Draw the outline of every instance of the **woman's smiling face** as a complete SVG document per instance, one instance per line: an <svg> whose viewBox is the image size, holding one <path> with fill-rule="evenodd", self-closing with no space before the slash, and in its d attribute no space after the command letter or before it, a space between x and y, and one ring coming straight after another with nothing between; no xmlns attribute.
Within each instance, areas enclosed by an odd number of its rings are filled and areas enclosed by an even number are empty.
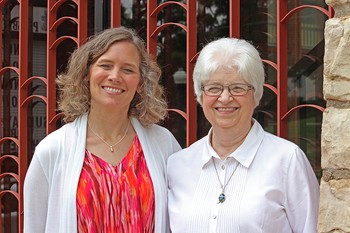
<svg viewBox="0 0 350 233"><path fill-rule="evenodd" d="M131 42L125 41L121 41L111 45L109 49L92 64L90 68L88 78L90 82L91 102L91 107L100 107L104 106L108 108L124 108L128 110L131 102L140 84L141 77L140 72L140 55L136 48Z"/></svg>
<svg viewBox="0 0 350 233"><path fill-rule="evenodd" d="M251 120L255 107L254 95L253 90L248 90L247 94L240 96L232 96L229 92L228 88L225 88L220 96L215 97L209 96L204 93L202 95L202 105L205 117L211 124L213 128L224 128L222 129L234 128L238 129L239 128L245 129L251 125ZM235 69L220 68L210 76L208 82L204 83L205 85L210 84L219 84L223 85L240 84L247 84Z"/></svg>

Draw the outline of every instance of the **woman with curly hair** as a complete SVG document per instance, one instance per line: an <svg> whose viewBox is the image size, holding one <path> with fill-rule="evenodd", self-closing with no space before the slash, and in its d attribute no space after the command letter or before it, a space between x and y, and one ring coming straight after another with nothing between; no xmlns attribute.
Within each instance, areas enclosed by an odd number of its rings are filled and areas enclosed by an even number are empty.
<svg viewBox="0 0 350 233"><path fill-rule="evenodd" d="M166 169L167 156L181 149L178 142L168 130L156 124L167 116L167 106L163 93L163 88L159 83L161 72L159 66L148 56L143 42L133 30L122 27L106 30L92 37L71 55L66 72L58 77L57 83L60 90L59 109L63 114L64 126L50 134L40 142L36 149L25 179L24 190L24 233L56 232L168 232Z"/></svg>

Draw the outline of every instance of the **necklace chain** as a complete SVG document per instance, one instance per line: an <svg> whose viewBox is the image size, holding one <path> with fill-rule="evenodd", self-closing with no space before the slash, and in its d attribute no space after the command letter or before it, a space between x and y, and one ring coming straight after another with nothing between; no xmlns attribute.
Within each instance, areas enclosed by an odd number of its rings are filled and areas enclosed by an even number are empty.
<svg viewBox="0 0 350 233"><path fill-rule="evenodd" d="M100 136L90 127L89 123L88 122L88 127L94 135L95 135L103 142L108 146L110 147L110 151L113 152L114 152L114 151L113 147L119 144L125 137L128 131L130 124L130 122L128 122L126 129L123 136L122 137L122 138L115 143L111 145L108 143Z"/></svg>
<svg viewBox="0 0 350 233"><path fill-rule="evenodd" d="M238 166L237 164L233 171L226 183L223 184L220 179L216 165L214 158L213 156L212 159L216 173L217 177L221 187L222 191L220 195L219 196L219 202L217 203L222 203L224 202L226 198L225 193L225 188L228 184L233 176Z"/></svg>

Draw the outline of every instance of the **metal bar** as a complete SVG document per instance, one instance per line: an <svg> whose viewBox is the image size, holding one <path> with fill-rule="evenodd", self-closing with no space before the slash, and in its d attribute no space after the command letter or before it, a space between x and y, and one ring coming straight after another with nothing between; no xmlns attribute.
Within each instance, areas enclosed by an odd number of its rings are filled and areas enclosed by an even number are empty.
<svg viewBox="0 0 350 233"><path fill-rule="evenodd" d="M28 40L29 31L28 18L29 4L27 0L22 0L19 5L19 23L20 27L19 34L19 71L18 108L19 106L18 115L19 122L18 125L18 137L19 141L18 154L19 159L18 170L19 179L18 186L18 192L19 196L18 205L18 226L19 232L23 232L23 225L24 221L23 210L23 188L24 180L28 165L28 122L28 110L27 105L21 105L27 97L28 89L28 85L23 86L22 84L27 80L29 75L28 59L29 61L28 50L29 45Z"/></svg>
<svg viewBox="0 0 350 233"><path fill-rule="evenodd" d="M282 20L287 13L287 2L283 1L277 1L277 36L276 34L277 40L277 114L277 135L284 138L287 138L287 119L282 117L287 113L288 109L287 105L288 99L288 82L287 84L288 76L288 61L287 56L288 56L287 33L287 22Z"/></svg>
<svg viewBox="0 0 350 233"><path fill-rule="evenodd" d="M187 0L187 10L186 15L187 23L186 48L187 46L186 57L186 70L187 68L186 75L187 75L186 80L187 80L186 85L186 105L187 115L186 128L187 132L186 143L188 147L191 144L196 141L197 137L197 103L195 97L192 78L195 62L197 51L197 30L196 7L196 1Z"/></svg>
<svg viewBox="0 0 350 233"><path fill-rule="evenodd" d="M157 27L157 14L153 14L153 13L157 6L157 1L155 0L149 0L147 6L147 17L148 15L147 24L147 36L146 41L147 39L147 49L148 53L152 55L155 59L157 55L157 34L155 35L153 35Z"/></svg>
<svg viewBox="0 0 350 233"><path fill-rule="evenodd" d="M112 28L121 26L121 1L119 0L112 0L111 3L111 26Z"/></svg>
<svg viewBox="0 0 350 233"><path fill-rule="evenodd" d="M54 0L48 0L47 21L47 65L47 77L46 97L47 95L46 110L47 119L46 126L46 134L48 134L56 129L55 124L51 124L51 119L55 117L56 111L56 86L55 82L56 78L56 52L55 47L51 47L55 42L57 33L56 32L56 27L52 28L52 27L56 21L57 17L57 9L56 4L58 3Z"/></svg>
<svg viewBox="0 0 350 233"><path fill-rule="evenodd" d="M229 5L229 31L229 36L232 37L236 38L240 38L240 11L241 7L240 6L240 1L234 0L230 0Z"/></svg>
<svg viewBox="0 0 350 233"><path fill-rule="evenodd" d="M88 4L86 0L80 0L78 3L78 30L77 34L78 42L78 46L82 45L85 42L88 35L87 34L88 21L87 20Z"/></svg>

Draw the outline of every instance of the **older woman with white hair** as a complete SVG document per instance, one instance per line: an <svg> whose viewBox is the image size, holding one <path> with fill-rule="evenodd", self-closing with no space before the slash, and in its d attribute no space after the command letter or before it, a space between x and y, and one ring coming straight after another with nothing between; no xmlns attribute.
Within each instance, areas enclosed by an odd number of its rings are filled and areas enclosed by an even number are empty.
<svg viewBox="0 0 350 233"><path fill-rule="evenodd" d="M264 74L263 64L258 52L253 45L242 39L228 38L222 38L205 45L199 56L193 73L195 92L199 103L202 107L206 118L212 126L207 135L187 148L175 153L169 158L167 166L168 184L168 203L171 231L175 233L209 232L232 233L236 232L295 233L316 233L319 197L319 184L307 158L302 150L298 146L291 142L266 132L258 122L252 117L253 113L263 94Z"/></svg>

